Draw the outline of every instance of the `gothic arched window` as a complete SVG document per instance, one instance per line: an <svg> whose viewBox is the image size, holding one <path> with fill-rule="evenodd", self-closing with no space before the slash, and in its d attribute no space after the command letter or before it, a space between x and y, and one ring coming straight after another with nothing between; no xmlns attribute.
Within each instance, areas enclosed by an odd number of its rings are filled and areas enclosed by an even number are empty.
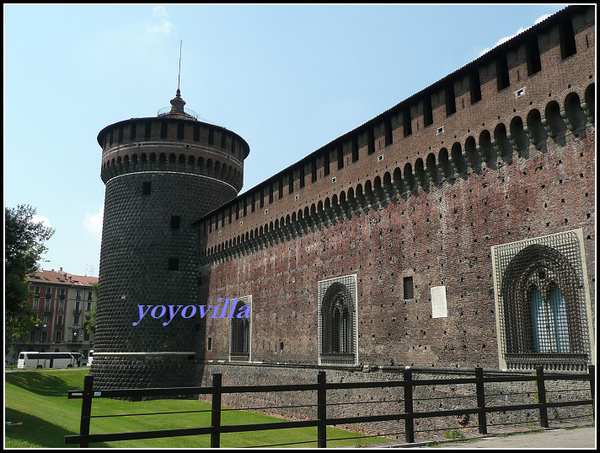
<svg viewBox="0 0 600 453"><path fill-rule="evenodd" d="M319 282L319 363L342 364L354 365L357 361L356 328L355 276L336 279Z"/></svg>
<svg viewBox="0 0 600 453"><path fill-rule="evenodd" d="M584 267L581 239L575 231L493 247L494 265L496 272L496 294L500 343L500 361L505 363L509 369L530 369L540 365L550 369L582 370L591 362L590 314L589 295Z"/></svg>
<svg viewBox="0 0 600 453"><path fill-rule="evenodd" d="M246 297L237 300L235 309L233 310L234 316L231 320L230 335L230 360L241 361L250 361L251 323L251 301ZM246 318L243 314L247 311L241 307L249 306L250 317ZM241 317L237 317L239 313Z"/></svg>

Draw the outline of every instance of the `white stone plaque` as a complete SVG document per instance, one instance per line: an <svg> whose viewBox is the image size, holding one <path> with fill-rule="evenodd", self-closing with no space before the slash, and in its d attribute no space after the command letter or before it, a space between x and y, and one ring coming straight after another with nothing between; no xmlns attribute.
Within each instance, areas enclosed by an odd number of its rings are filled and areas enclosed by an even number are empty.
<svg viewBox="0 0 600 453"><path fill-rule="evenodd" d="M446 287L444 286L440 286L436 287L432 287L431 290L432 316L432 318L443 318L447 317L447 310Z"/></svg>

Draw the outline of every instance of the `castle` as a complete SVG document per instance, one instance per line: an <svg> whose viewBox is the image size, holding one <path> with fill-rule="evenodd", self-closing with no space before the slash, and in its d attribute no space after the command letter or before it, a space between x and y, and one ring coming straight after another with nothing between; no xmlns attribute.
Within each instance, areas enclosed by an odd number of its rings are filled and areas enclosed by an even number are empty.
<svg viewBox="0 0 600 453"><path fill-rule="evenodd" d="M257 376L299 376L307 370L334 369L342 373L373 367L482 367L528 371L539 364L554 370L582 370L595 361L595 7L571 5L239 195L249 146L239 135L222 127L196 120L177 91L170 110L155 117L130 119L107 126L97 136L103 151L101 175L106 187L94 362L92 368L97 388L197 385L213 371L224 371L234 382L253 382ZM139 306L213 305L228 298L250 307L248 318L174 317L167 327L149 315L137 326Z"/></svg>

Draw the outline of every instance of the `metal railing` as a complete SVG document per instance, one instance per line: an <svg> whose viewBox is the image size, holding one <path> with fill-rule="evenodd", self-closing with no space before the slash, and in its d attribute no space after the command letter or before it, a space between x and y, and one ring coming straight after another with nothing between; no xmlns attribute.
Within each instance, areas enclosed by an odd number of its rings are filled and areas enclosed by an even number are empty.
<svg viewBox="0 0 600 453"><path fill-rule="evenodd" d="M543 367L537 367L534 375L495 375L485 376L482 368L476 368L473 377L438 379L414 379L412 369L402 370L403 379L395 381L327 383L325 371L319 371L317 383L311 384L240 386L222 386L222 374L213 374L212 386L205 387L190 387L110 390L93 390L93 375L85 376L83 391L68 391L68 398L81 398L82 402L79 435L65 435L65 444L78 444L82 447L88 447L90 443L101 442L210 434L210 446L214 448L221 447L221 434L306 427L316 427L316 441L319 448L327 447L327 426L391 421L404 422L404 435L407 443L415 443L415 420L452 416L456 417L476 415L478 432L484 435L488 433L488 414L502 412L533 410L539 412L539 423L542 428L549 428L548 410L554 408L591 405L593 415L595 396L595 367L590 365L586 374L545 374ZM145 397L170 396L187 396L192 395L211 395L211 426L116 433L90 434L90 425L93 418L125 415L91 415L92 403L95 398L118 398L141 399ZM316 407L316 419L237 425L222 425L222 396L226 394L286 392L316 392L317 405L307 405ZM328 416L327 408L336 404L327 403L329 390L391 388L403 388L404 410L387 414L335 417ZM451 385L462 384L474 386L476 404L471 407L433 411L415 411L414 391L419 387ZM536 386L534 403L520 404L507 404L492 406L486 405L486 385L496 383L512 383L531 382ZM546 382L551 381L589 381L590 398L554 401L547 397ZM130 416L149 414L126 414Z"/></svg>

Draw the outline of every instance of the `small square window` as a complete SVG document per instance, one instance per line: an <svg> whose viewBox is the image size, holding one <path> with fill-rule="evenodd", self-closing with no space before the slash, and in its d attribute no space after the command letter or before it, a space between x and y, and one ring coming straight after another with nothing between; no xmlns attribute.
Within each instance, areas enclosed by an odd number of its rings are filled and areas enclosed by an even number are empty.
<svg viewBox="0 0 600 453"><path fill-rule="evenodd" d="M143 182L143 188L142 186L143 194L144 195L150 195L151 193L151 189L152 187L151 182L147 181L149 182Z"/></svg>
<svg viewBox="0 0 600 453"><path fill-rule="evenodd" d="M169 258L168 266L168 270L179 270L179 259L177 258Z"/></svg>
<svg viewBox="0 0 600 453"><path fill-rule="evenodd" d="M171 216L171 229L175 230L179 230L180 229L180 225L181 217L179 216Z"/></svg>

